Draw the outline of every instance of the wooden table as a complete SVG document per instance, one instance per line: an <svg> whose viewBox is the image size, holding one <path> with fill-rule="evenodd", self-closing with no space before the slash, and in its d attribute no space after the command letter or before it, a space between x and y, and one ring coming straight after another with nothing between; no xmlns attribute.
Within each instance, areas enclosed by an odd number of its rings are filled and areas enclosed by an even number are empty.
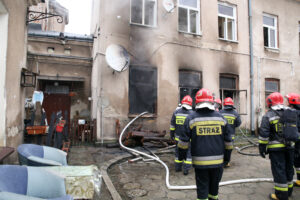
<svg viewBox="0 0 300 200"><path fill-rule="evenodd" d="M11 147L0 147L0 164L3 164L3 160L13 153L15 149Z"/></svg>

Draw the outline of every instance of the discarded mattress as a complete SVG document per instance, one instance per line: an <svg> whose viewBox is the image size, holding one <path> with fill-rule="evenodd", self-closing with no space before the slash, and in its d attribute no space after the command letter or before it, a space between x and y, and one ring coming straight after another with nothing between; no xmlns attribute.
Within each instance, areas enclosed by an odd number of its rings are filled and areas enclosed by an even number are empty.
<svg viewBox="0 0 300 200"><path fill-rule="evenodd" d="M20 165L37 166L66 166L67 164L67 153L58 149L46 146L42 146L33 144L22 144L17 148L19 159L19 160Z"/></svg>
<svg viewBox="0 0 300 200"><path fill-rule="evenodd" d="M66 194L65 183L64 178L44 169L37 167L31 167L12 165L0 165L0 200L38 200L42 199L61 200L73 200L72 196Z"/></svg>

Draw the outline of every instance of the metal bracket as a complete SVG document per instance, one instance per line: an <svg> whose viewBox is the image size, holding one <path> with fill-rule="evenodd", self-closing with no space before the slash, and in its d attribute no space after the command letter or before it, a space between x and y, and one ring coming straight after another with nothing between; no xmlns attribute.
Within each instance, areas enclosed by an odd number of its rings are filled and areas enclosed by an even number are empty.
<svg viewBox="0 0 300 200"><path fill-rule="evenodd" d="M53 17L57 17L57 22L59 23L63 23L63 16L57 14L51 13L47 13L35 11L27 10L26 24L28 24L30 22L36 21L49 18Z"/></svg>

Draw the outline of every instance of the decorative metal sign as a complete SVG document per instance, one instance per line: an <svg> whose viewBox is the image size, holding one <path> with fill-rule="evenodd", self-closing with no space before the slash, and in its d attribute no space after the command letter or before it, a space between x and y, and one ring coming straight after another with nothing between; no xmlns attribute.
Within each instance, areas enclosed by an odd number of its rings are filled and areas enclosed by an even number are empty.
<svg viewBox="0 0 300 200"><path fill-rule="evenodd" d="M28 10L27 12L27 16L26 23L28 24L30 22L36 21L49 18L54 17L58 18L57 19L58 24L59 23L63 23L63 16L57 14L51 13L47 13L35 11Z"/></svg>

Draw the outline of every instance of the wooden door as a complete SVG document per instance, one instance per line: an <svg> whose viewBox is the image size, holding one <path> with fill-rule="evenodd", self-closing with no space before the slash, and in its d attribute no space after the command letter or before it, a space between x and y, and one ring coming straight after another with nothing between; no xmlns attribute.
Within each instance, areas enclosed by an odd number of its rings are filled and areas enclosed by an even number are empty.
<svg viewBox="0 0 300 200"><path fill-rule="evenodd" d="M61 110L62 111L62 115L65 119L65 111L68 111L68 122L66 123L70 124L70 114L71 98L69 95L65 94L50 94L44 93L43 108L45 109L47 117L48 124L50 123L51 115L54 111L55 113Z"/></svg>

